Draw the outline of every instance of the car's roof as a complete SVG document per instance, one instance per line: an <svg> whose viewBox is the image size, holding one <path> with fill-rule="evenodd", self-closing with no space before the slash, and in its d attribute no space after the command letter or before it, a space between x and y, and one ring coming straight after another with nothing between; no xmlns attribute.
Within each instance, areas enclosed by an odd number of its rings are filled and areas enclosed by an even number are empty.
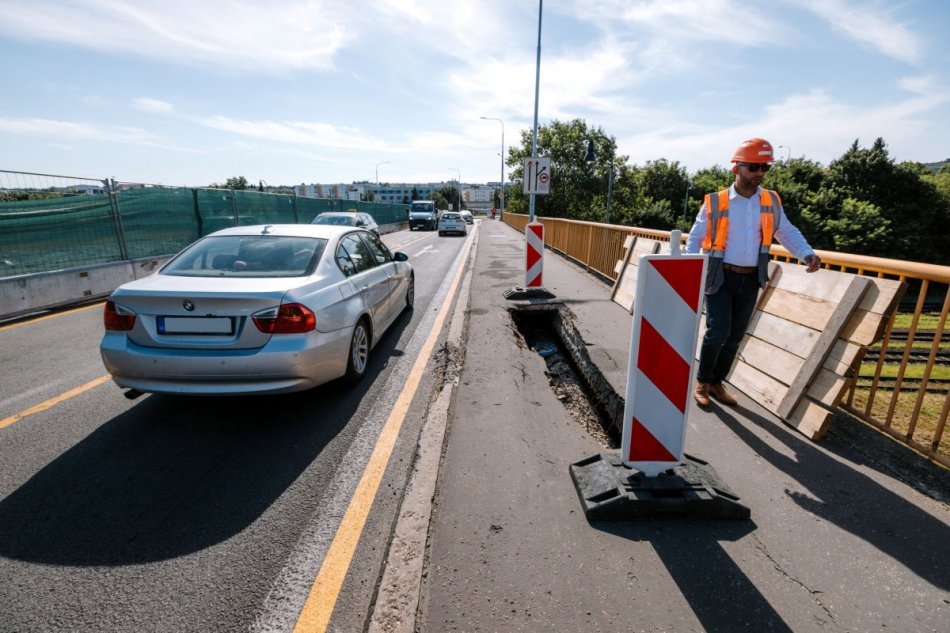
<svg viewBox="0 0 950 633"><path fill-rule="evenodd" d="M352 226L344 225L302 224L271 224L269 225L252 225L227 228L214 232L209 236L246 236L257 235L278 236L311 237L330 239L345 233L360 230Z"/></svg>
<svg viewBox="0 0 950 633"><path fill-rule="evenodd" d="M350 217L358 213L356 210L351 210L347 211L339 211L323 212L317 215L316 217L326 216L331 217Z"/></svg>

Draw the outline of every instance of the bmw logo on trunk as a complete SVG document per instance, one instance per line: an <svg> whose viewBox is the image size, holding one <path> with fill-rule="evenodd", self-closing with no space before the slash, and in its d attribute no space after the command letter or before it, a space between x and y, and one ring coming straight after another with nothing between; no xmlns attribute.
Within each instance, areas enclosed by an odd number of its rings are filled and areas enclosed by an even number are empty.
<svg viewBox="0 0 950 633"><path fill-rule="evenodd" d="M182 304L185 310L189 311L193 311L195 309L195 305L189 300L184 300Z"/></svg>

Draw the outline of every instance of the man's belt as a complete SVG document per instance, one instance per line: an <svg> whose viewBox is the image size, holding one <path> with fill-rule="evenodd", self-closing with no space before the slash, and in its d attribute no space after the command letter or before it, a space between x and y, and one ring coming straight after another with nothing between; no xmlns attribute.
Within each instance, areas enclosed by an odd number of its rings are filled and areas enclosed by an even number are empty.
<svg viewBox="0 0 950 633"><path fill-rule="evenodd" d="M758 272L758 266L748 267L738 266L731 264L727 263L723 263L722 266L724 270L728 270L740 274L754 274Z"/></svg>

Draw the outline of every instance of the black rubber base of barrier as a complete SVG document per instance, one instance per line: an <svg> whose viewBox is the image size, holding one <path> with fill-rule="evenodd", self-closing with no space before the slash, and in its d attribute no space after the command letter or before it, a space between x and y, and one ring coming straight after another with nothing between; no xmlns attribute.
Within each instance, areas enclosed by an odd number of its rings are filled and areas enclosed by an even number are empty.
<svg viewBox="0 0 950 633"><path fill-rule="evenodd" d="M532 287L528 288L516 286L504 291L503 295L506 300L520 300L543 299L552 299L557 296L542 287Z"/></svg>
<svg viewBox="0 0 950 633"><path fill-rule="evenodd" d="M620 521L665 518L747 520L751 517L751 510L739 502L739 498L724 484L710 464L693 456L685 455L683 464L667 470L654 477L648 477L638 470L624 465L618 452L595 455L570 465L569 469L586 516L591 520Z"/></svg>

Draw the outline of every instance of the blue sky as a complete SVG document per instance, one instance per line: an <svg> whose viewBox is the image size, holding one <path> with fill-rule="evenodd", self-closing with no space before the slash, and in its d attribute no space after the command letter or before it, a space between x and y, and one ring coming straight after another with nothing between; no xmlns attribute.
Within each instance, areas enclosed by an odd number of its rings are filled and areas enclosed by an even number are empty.
<svg viewBox="0 0 950 633"><path fill-rule="evenodd" d="M0 169L176 185L205 185L239 175L273 185L370 181L393 182L444 182L460 176L465 183L499 180L502 125L479 116L502 118L507 147L533 125L538 2L517 0L300 0L243 2L216 0L0 0L0 53L4 69L0 105ZM850 0L774 0L765 3L719 0L547 0L543 14L539 121L583 119L617 139L619 152L637 164L664 158L695 169L726 164L742 139L761 135L781 147L777 153L829 163L858 139L865 146L882 136L896 160L938 161L950 157L950 3L945 0L866 1Z"/></svg>

